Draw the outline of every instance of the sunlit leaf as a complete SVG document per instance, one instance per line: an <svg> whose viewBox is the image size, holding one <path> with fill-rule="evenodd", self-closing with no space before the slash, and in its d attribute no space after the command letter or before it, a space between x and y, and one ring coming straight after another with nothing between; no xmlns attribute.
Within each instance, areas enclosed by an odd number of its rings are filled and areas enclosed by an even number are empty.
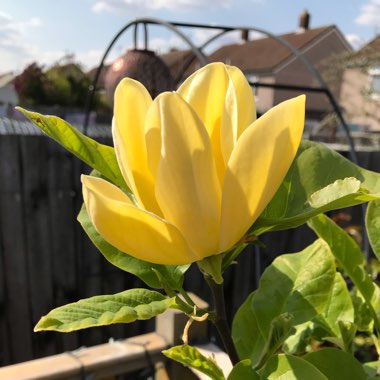
<svg viewBox="0 0 380 380"><path fill-rule="evenodd" d="M372 248L378 260L380 260L380 200L374 200L368 204L366 215L366 226L368 234L369 241Z"/></svg>
<svg viewBox="0 0 380 380"><path fill-rule="evenodd" d="M175 304L174 298L167 298L158 292L145 289L132 289L112 295L104 295L96 296L65 305L52 310L46 316L42 317L35 327L35 331L50 330L64 332L69 332L84 329L91 327L107 325L118 323L130 323L139 320L146 320L162 313Z"/></svg>
<svg viewBox="0 0 380 380"><path fill-rule="evenodd" d="M352 302L351 296L349 292L345 281L340 273L336 273L332 290L330 297L325 309L315 320L321 323L333 336L340 337L340 331L338 323L339 321L354 322L354 308Z"/></svg>
<svg viewBox="0 0 380 380"><path fill-rule="evenodd" d="M338 153L321 144L309 141L302 141L296 157L284 181L267 207L250 230L257 235L269 230L281 230L296 227L304 223L310 218L321 213L370 201L379 197L380 193L380 174L361 168L342 156Z"/></svg>
<svg viewBox="0 0 380 380"><path fill-rule="evenodd" d="M337 261L338 265L350 278L358 290L362 295L370 308L378 330L380 332L380 292L379 288L372 280L370 276L365 269L365 260L360 248L354 240L342 229L329 218L324 215L319 215L309 221L309 226L315 231L318 236L326 241Z"/></svg>
<svg viewBox="0 0 380 380"><path fill-rule="evenodd" d="M294 332L288 337L284 343L283 348L284 352L288 354L302 354L306 352L306 348L309 343L314 330L314 323L310 321L305 322L294 327Z"/></svg>
<svg viewBox="0 0 380 380"><path fill-rule="evenodd" d="M348 352L352 352L352 344L357 332L357 327L355 323L339 321L338 324L343 344L343 349Z"/></svg>
<svg viewBox="0 0 380 380"><path fill-rule="evenodd" d="M161 352L165 355L165 356L182 364L193 368L207 375L213 380L225 380L224 374L221 369L212 358L208 358L203 355L194 347L186 345L180 346L175 346Z"/></svg>
<svg viewBox="0 0 380 380"><path fill-rule="evenodd" d="M241 359L251 359L253 367L257 366L265 355L272 328L273 321L282 314L287 313L291 314L295 325L303 323L310 320L315 316L323 311L327 304L335 276L335 263L328 246L323 240L318 240L301 252L293 254L283 255L277 258L266 270L262 276L259 287L255 292L251 294L239 309L234 319L232 332L234 341Z"/></svg>

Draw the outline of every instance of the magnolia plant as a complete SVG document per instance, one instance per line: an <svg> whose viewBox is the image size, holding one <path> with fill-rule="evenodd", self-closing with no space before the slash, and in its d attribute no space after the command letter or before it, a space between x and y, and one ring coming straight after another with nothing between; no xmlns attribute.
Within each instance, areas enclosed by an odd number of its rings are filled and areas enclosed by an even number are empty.
<svg viewBox="0 0 380 380"><path fill-rule="evenodd" d="M380 174L360 168L327 147L310 141L301 141L305 110L305 96L300 96L281 103L257 119L253 93L240 69L214 62L202 68L189 77L176 92L162 93L153 101L143 85L131 79L123 79L116 89L112 130L115 148L97 143L57 117L20 110L52 138L93 168L92 174L82 176L84 204L78 218L87 234L107 260L121 269L139 277L148 287L143 289L130 289L117 294L96 296L54 309L40 320L34 329L67 332L97 326L148 319L173 308L186 313L190 320L208 320L214 324L234 368L225 375L213 358L206 357L187 343L163 351L166 356L203 372L212 379L307 379L311 380L376 379L377 362L360 363L356 360L354 339L358 332L368 335L379 353L380 305L379 288L367 272L364 256L355 241L323 212L368 202L366 225L374 254L380 258L379 226L380 222ZM227 321L223 296L223 274L248 244L256 244L263 233L297 227L305 223L316 232L317 240L301 252L279 256L263 273L258 289L250 295L235 315L231 330ZM213 294L213 310L198 308L183 286L184 277L191 264L197 265Z"/></svg>

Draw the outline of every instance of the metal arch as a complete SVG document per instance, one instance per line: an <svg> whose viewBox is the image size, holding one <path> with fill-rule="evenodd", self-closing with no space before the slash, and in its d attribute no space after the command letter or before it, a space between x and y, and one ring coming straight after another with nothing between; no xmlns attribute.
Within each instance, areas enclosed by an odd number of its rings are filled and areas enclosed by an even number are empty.
<svg viewBox="0 0 380 380"><path fill-rule="evenodd" d="M147 50L148 50L148 31L147 24L145 23L143 23L144 39L144 49ZM136 22L133 34L134 49L137 49L138 43L138 30L139 24L137 23Z"/></svg>
<svg viewBox="0 0 380 380"><path fill-rule="evenodd" d="M147 30L147 24L155 24L165 26L183 39L190 47L202 65L208 64L208 60L203 51L208 45L226 33L231 31L242 30L255 31L263 34L275 40L279 43L288 48L296 58L300 59L307 69L318 82L320 86L320 90L325 93L334 109L341 123L346 135L350 149L350 157L354 163L358 164L358 160L355 149L354 142L351 135L342 113L334 97L320 73L311 63L304 54L284 39L272 33L260 28L252 27L234 27L217 25L192 24L188 23L168 22L153 18L141 18L133 21L124 26L115 36L107 48L101 60L93 81L89 89L89 94L87 98L85 112L85 118L83 126L84 132L86 134L89 120L89 114L92 106L98 80L99 80L100 72L104 65L104 62L114 44L123 33L131 26L143 23L145 34L145 46L147 46L148 35ZM211 29L218 29L222 31L213 36L199 47L196 47L187 36L178 29L178 27L187 27ZM261 263L260 256L256 254L258 270L261 270ZM368 240L364 234L365 242L364 247L368 257ZM194 56L191 59L185 68L194 60ZM315 88L310 88L310 90L318 90ZM363 207L363 213L365 213L365 208Z"/></svg>
<svg viewBox="0 0 380 380"><path fill-rule="evenodd" d="M136 29L139 23L144 24L145 32L147 30L146 25L149 24L154 24L161 25L166 27L182 38L190 47L196 56L199 60L202 66L206 65L208 62L207 58L199 48L195 46L187 36L183 33L172 23L161 20L154 18L141 18L132 21L126 25L116 34L107 47L100 62L98 67L93 81L89 88L89 92L86 103L85 112L85 117L83 125L83 130L86 135L89 121L89 117L93 102L97 84L100 76L101 69L103 68L105 60L113 46L123 33L128 30L131 26L135 25ZM135 30L135 40L137 37L137 30ZM145 35L147 38L147 33Z"/></svg>
<svg viewBox="0 0 380 380"><path fill-rule="evenodd" d="M231 31L232 30L222 30L222 31L211 37L207 40L200 46L197 48L203 53L204 48L206 48L209 44L223 35ZM175 79L175 84L178 85L181 80L182 79L184 74L188 68L194 60L195 56L190 56L183 66L182 71Z"/></svg>
<svg viewBox="0 0 380 380"><path fill-rule="evenodd" d="M358 164L358 159L356 153L354 142L353 140L347 124L345 121L341 111L332 93L318 70L310 62L303 53L283 38L263 29L254 27L247 27L243 26L239 27L233 27L217 25L187 24L181 23L172 23L173 25L203 28L210 29L221 29L222 31L205 42L198 48L203 51L209 44L226 33L233 31L242 30L255 31L275 40L290 50L296 58L300 59L307 69L315 78L319 83L321 91L327 96L345 132L348 142L350 148L349 153L352 160L355 164ZM176 79L176 81L181 79L186 70L193 61L194 57L191 57L184 67L183 71Z"/></svg>
<svg viewBox="0 0 380 380"><path fill-rule="evenodd" d="M328 98L334 109L341 123L347 137L350 149L350 155L353 162L357 164L358 161L353 140L348 127L337 103L334 97L319 72L309 61L302 52L297 49L291 44L282 38L270 32L260 28L243 26L237 27L218 25L210 25L190 23L170 22L165 21L155 18L140 18L129 23L120 30L113 39L107 48L102 58L97 70L92 84L89 89L89 93L85 109L84 131L86 132L88 126L89 116L92 105L97 83L105 60L110 50L118 39L130 26L134 25L143 24L146 32L145 37L147 40L147 24L155 24L165 26L183 39L191 48L195 55L199 60L202 66L208 63L207 57L203 53L203 49L210 43L226 33L231 31L242 30L255 31L263 34L275 40L290 50L294 56L301 60L310 73L317 79L321 88ZM222 31L208 40L199 48L195 46L187 36L178 29L178 27L186 27L210 29L218 29ZM184 71L193 60L193 56L185 67Z"/></svg>

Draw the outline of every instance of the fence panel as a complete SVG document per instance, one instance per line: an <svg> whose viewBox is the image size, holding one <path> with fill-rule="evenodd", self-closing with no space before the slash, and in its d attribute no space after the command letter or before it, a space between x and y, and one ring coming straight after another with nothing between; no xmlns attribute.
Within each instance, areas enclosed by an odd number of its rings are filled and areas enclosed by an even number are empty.
<svg viewBox="0 0 380 380"><path fill-rule="evenodd" d="M90 329L69 334L49 333L33 333L33 327L40 317L53 308L83 298L99 294L115 293L128 288L143 286L138 279L119 270L107 262L91 243L76 220L82 201L80 175L90 170L57 144L41 134L31 124L23 123L12 124L8 121L2 125L0 121L0 365L6 365L86 346L104 343L110 338L124 338L152 331L154 327L153 321L136 322L130 325L119 325ZM257 286L260 273L278 254L292 252L302 249L314 239L312 232L304 226L290 231L272 233L262 238L266 245L265 249L250 248L238 259L241 265L233 266L226 272L225 289L230 319L247 295ZM207 301L211 300L210 295L196 268L191 267L185 281L185 287ZM380 153L371 151L358 153L361 164L380 172ZM109 129L89 131L97 140L112 145ZM353 213L360 219L360 208L356 208Z"/></svg>

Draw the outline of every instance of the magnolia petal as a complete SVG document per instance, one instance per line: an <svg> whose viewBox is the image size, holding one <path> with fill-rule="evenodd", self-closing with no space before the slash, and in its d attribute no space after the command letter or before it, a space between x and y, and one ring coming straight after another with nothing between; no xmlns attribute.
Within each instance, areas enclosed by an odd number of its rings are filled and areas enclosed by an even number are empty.
<svg viewBox="0 0 380 380"><path fill-rule="evenodd" d="M148 92L142 84L130 78L125 78L120 82L115 91L114 104L114 115L112 131L117 159L122 172L140 205L158 215L161 214L154 195L154 182L148 167L144 128L146 115L149 107L153 102Z"/></svg>
<svg viewBox="0 0 380 380"><path fill-rule="evenodd" d="M229 66L225 66L228 73L229 81L225 99L225 107L222 120L221 131L221 143L224 162L227 164L231 153L235 146L237 141L246 128L256 119L256 112L254 96L252 89L243 73L237 67Z"/></svg>
<svg viewBox="0 0 380 380"><path fill-rule="evenodd" d="M102 179L88 176L82 176L84 202L90 218L95 228L105 240L120 250L138 259L159 264L188 264L199 259L190 249L178 229L166 221L142 209L136 207L122 191L112 184Z"/></svg>
<svg viewBox="0 0 380 380"><path fill-rule="evenodd" d="M191 107L176 93L163 93L155 101L159 105L161 121L162 137L161 159L158 168L156 183L156 197L165 218L177 227L182 233L192 249L203 257L217 253L220 218L220 208L221 192L216 170L209 137L203 125Z"/></svg>
<svg viewBox="0 0 380 380"><path fill-rule="evenodd" d="M229 160L222 193L222 210L220 239L222 251L230 248L240 239L261 213L272 198L283 180L296 154L303 132L305 108L305 97L303 95L282 103L270 110L247 128L238 141Z"/></svg>
<svg viewBox="0 0 380 380"><path fill-rule="evenodd" d="M158 102L154 101L150 107L146 116L145 125L145 136L147 152L147 156L148 166L152 176L155 182L157 173L158 165L161 155L161 122L160 111Z"/></svg>
<svg viewBox="0 0 380 380"><path fill-rule="evenodd" d="M222 184L225 169L225 165L223 159L220 142L220 129L224 107L225 97L229 82L226 66L220 62L207 65L197 71L184 81L184 82L177 91L195 111L202 122L205 126L210 137L211 142L219 179Z"/></svg>

